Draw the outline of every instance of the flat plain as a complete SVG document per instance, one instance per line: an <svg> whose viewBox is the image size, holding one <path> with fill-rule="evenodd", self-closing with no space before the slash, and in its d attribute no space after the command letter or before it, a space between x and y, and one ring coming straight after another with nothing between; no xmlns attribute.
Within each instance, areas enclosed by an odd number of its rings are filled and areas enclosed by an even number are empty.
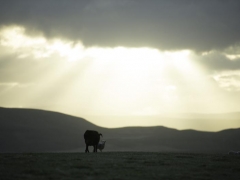
<svg viewBox="0 0 240 180"><path fill-rule="evenodd" d="M220 154L206 154L180 153L145 152L102 152L97 153L16 153L4 153L0 154L0 176L2 180L15 179L29 179L33 180L44 179L101 179L107 180L134 179L194 179L240 179L240 156L236 155Z"/></svg>

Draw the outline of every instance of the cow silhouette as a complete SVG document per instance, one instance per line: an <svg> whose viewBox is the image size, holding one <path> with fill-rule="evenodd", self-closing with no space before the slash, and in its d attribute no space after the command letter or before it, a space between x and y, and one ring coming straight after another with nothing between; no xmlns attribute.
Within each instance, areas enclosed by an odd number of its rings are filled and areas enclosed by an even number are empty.
<svg viewBox="0 0 240 180"><path fill-rule="evenodd" d="M88 153L89 153L89 151L88 146L92 146L94 147L93 152L97 152L97 148L100 140L100 136L102 136L102 134L97 132L98 131L90 130L86 130L85 134L84 132L84 136L86 147L85 152Z"/></svg>

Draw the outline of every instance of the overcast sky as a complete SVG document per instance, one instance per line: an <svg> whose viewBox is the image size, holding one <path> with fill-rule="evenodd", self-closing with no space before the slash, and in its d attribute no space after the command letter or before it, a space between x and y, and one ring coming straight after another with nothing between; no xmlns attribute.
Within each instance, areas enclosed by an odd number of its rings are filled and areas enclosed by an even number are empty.
<svg viewBox="0 0 240 180"><path fill-rule="evenodd" d="M222 50L239 42L240 37L239 33L240 29L240 24L238 18L240 15L240 4L238 0L231 0L227 1L221 0L203 0L199 1L187 0L153 0L149 1L143 0L85 0L77 1L55 0L50 1L46 0L39 1L29 0L20 1L14 0L3 1L1 1L0 21L2 25L17 24L25 26L30 30L34 30L42 32L49 37L54 37L59 36L75 40L77 39L82 41L84 45L91 46L96 45L101 46L120 46L138 47L147 46L167 50L186 49L190 49L198 51L207 51L215 49Z"/></svg>
<svg viewBox="0 0 240 180"><path fill-rule="evenodd" d="M79 1L69 0L0 0L0 106L7 107L37 108L58 111L79 116L90 115L153 115L169 112L185 112L218 113L240 111L240 0L203 0L199 1L191 0L83 0Z"/></svg>

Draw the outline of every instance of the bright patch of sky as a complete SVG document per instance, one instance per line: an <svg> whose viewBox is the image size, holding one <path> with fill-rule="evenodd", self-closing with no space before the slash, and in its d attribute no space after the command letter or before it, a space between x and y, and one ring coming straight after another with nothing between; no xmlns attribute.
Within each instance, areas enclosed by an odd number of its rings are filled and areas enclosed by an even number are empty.
<svg viewBox="0 0 240 180"><path fill-rule="evenodd" d="M88 47L84 46L80 41L74 42L70 40L57 38L47 38L42 35L29 35L23 26L7 26L0 29L0 47L1 53L0 62L3 66L0 70L1 75L0 84L0 105L8 107L23 107L38 108L58 111L79 116L92 115L158 115L162 113L179 112L199 112L204 113L219 112L240 111L239 101L240 95L235 93L240 91L240 72L235 70L214 70L210 71L202 65L198 59L204 58L210 56L211 52L199 54L187 49L176 51L162 51L157 49L146 47L100 47L96 46ZM227 49L225 54L218 52L219 54L227 57L231 61L238 61L239 54L229 55ZM108 124L102 124L104 127Z"/></svg>

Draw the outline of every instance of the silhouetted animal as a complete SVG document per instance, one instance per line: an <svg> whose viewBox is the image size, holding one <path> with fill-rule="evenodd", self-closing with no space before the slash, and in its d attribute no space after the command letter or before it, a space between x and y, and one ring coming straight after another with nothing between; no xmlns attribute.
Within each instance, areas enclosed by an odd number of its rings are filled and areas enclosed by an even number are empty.
<svg viewBox="0 0 240 180"><path fill-rule="evenodd" d="M102 134L97 132L98 131L88 130L84 133L85 145L86 143L86 148L85 152L87 153L88 151L89 153L88 146L92 146L94 147L93 152L97 152L97 148L100 138L101 135L102 137Z"/></svg>
<svg viewBox="0 0 240 180"><path fill-rule="evenodd" d="M104 149L106 141L104 140L103 140L100 142L99 143L97 148L102 152L103 148Z"/></svg>

